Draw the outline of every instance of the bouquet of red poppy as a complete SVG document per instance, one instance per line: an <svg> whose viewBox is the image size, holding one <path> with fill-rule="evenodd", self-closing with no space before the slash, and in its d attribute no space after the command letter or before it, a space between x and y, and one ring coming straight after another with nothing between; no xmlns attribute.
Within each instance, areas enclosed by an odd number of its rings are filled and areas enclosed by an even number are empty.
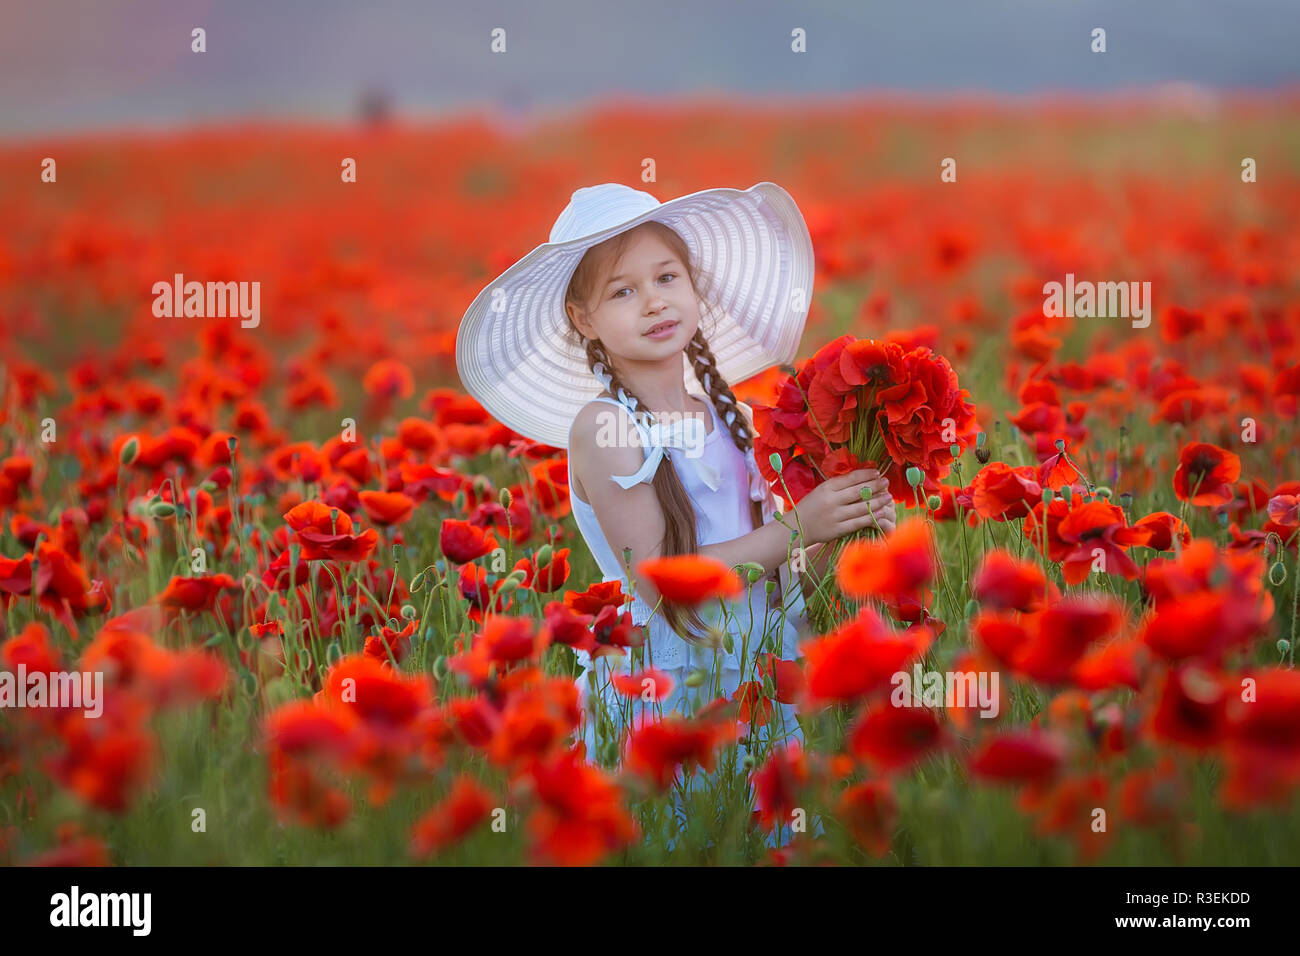
<svg viewBox="0 0 1300 956"><path fill-rule="evenodd" d="M761 471L771 482L781 481L795 504L822 481L863 468L874 468L887 478L891 496L906 507L924 506L926 494L936 489L962 450L973 445L978 431L974 407L947 360L924 345L907 350L897 343L860 339L845 334L826 345L779 385L775 406L754 406L755 455ZM836 598L833 588L819 588L809 606L810 620L818 628L829 624ZM832 542L830 572L837 556L849 540L878 531L871 529ZM772 455L779 457L780 472L773 464Z"/></svg>

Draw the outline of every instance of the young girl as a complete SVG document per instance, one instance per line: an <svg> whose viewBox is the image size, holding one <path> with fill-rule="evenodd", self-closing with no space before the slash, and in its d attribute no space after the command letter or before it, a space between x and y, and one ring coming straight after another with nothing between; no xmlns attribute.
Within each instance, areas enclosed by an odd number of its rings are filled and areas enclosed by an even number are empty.
<svg viewBox="0 0 1300 956"><path fill-rule="evenodd" d="M588 758L594 758L598 739L618 740L626 726L675 712L685 715L719 695L732 697L758 654L792 660L808 630L802 589L790 581L791 529L801 528L808 559L815 562L815 546L876 523L890 531L896 518L884 478L869 469L825 481L798 503L797 515L775 520L778 503L754 460L752 411L736 399L729 384L795 358L811 293L814 260L806 225L790 195L772 182L746 190L712 189L660 204L647 193L609 183L578 190L556 222L550 238L480 294L463 321L457 340L458 367L467 389L497 418L526 436L569 449L570 498L576 522L606 581L619 581L634 594L631 619L648 630L644 662L672 682L665 694L649 686L650 701L617 693L610 678L631 669L629 659L580 655ZM695 553L710 556L731 567L753 561L766 576L752 584L740 569L746 592L736 599L689 609L662 599L637 569L646 558ZM768 728L777 739L803 739L792 707L774 707ZM864 484L874 491L869 504L860 498Z"/></svg>

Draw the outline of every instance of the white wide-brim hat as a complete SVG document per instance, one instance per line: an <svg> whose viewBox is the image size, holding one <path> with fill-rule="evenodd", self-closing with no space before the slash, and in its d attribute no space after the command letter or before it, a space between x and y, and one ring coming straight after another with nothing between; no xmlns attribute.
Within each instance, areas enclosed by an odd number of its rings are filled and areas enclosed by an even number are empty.
<svg viewBox="0 0 1300 956"><path fill-rule="evenodd" d="M457 369L465 389L496 419L527 438L559 448L567 448L569 430L579 410L605 389L588 366L584 349L570 345L564 295L574 272L587 249L651 219L668 225L683 238L700 273L699 294L717 306L713 326L702 323L722 377L732 385L775 365L794 362L811 301L815 256L806 222L790 194L772 182L761 182L747 189L713 188L661 203L647 192L611 182L576 190L553 226L549 238L488 284L475 298L460 323L456 344ZM683 380L695 379L683 352Z"/></svg>

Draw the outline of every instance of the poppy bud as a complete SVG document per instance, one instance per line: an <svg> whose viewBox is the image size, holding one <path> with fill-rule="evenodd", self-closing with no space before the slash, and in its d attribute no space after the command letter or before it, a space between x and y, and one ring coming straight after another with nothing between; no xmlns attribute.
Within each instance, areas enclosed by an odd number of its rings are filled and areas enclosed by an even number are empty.
<svg viewBox="0 0 1300 956"><path fill-rule="evenodd" d="M906 471L906 478L910 486L914 488L918 487L921 483L923 477L920 468L915 466L909 466Z"/></svg>
<svg viewBox="0 0 1300 956"><path fill-rule="evenodd" d="M734 653L734 639L729 631L724 634L722 643L725 650L729 655Z"/></svg>
<svg viewBox="0 0 1300 956"><path fill-rule="evenodd" d="M403 604L400 612L403 619L410 622L416 618L418 611L413 605L407 604Z"/></svg>
<svg viewBox="0 0 1300 956"><path fill-rule="evenodd" d="M1226 528L1229 523L1230 516L1226 511L1222 511L1217 514L1218 525Z"/></svg>
<svg viewBox="0 0 1300 956"><path fill-rule="evenodd" d="M755 758L748 753L742 762L742 768L747 771L752 771L756 765Z"/></svg>
<svg viewBox="0 0 1300 956"><path fill-rule="evenodd" d="M1073 501L1073 490L1071 486L1067 485L1062 487L1061 491L1062 497L1068 505L1066 506L1072 505Z"/></svg>
<svg viewBox="0 0 1300 956"><path fill-rule="evenodd" d="M453 499L453 503L454 509L458 512L463 512L465 509L467 501L467 497L463 489L458 491L457 491Z"/></svg>
<svg viewBox="0 0 1300 956"><path fill-rule="evenodd" d="M412 594L417 593L423 588L425 576L424 572L422 570L413 577L408 588Z"/></svg>
<svg viewBox="0 0 1300 956"><path fill-rule="evenodd" d="M553 555L553 550L551 544L547 544L539 548L534 557L534 564L538 567L543 567L549 563Z"/></svg>
<svg viewBox="0 0 1300 956"><path fill-rule="evenodd" d="M623 550L624 565L630 565L632 558L632 552L630 547L625 547Z"/></svg>
<svg viewBox="0 0 1300 956"><path fill-rule="evenodd" d="M499 465L505 458L505 449L499 445L494 445L489 452L489 457L492 462Z"/></svg>
<svg viewBox="0 0 1300 956"><path fill-rule="evenodd" d="M765 583L765 593L770 596L776 588L776 582L769 579Z"/></svg>
<svg viewBox="0 0 1300 956"><path fill-rule="evenodd" d="M138 454L140 445L139 440L136 436L133 436L125 442L119 454L119 463L123 466L130 466L134 461Z"/></svg>
<svg viewBox="0 0 1300 956"><path fill-rule="evenodd" d="M508 488L502 488L500 491L498 496L499 502L503 508L509 510L512 504L512 496ZM498 448L501 446L494 446Z"/></svg>
<svg viewBox="0 0 1300 956"><path fill-rule="evenodd" d="M1270 568L1268 576L1271 583L1276 586L1280 585L1286 581L1286 570L1283 562L1280 560L1273 564Z"/></svg>
<svg viewBox="0 0 1300 956"><path fill-rule="evenodd" d="M780 455L774 451L769 457L769 461L774 471L779 475L783 472L783 464Z"/></svg>
<svg viewBox="0 0 1300 956"><path fill-rule="evenodd" d="M1095 492L1097 496L1108 501L1112 496L1113 492L1111 488L1106 486L1098 486Z"/></svg>
<svg viewBox="0 0 1300 956"><path fill-rule="evenodd" d="M149 507L149 513L153 516L159 518L164 518L173 516L176 512L176 508L170 502L162 501L153 502Z"/></svg>
<svg viewBox="0 0 1300 956"><path fill-rule="evenodd" d="M701 669L694 669L684 678L684 684L688 687L698 687L703 684L707 676L706 672Z"/></svg>
<svg viewBox="0 0 1300 956"><path fill-rule="evenodd" d="M447 671L447 659L445 655L438 655L433 663L433 672L436 677L440 679L445 678Z"/></svg>
<svg viewBox="0 0 1300 956"><path fill-rule="evenodd" d="M967 601L965 608L965 616L968 618L973 618L979 609L978 603L973 597Z"/></svg>
<svg viewBox="0 0 1300 956"><path fill-rule="evenodd" d="M338 661L343 656L343 652L341 646L337 640L333 640L327 647L326 652L326 658L328 663L332 665Z"/></svg>
<svg viewBox="0 0 1300 956"><path fill-rule="evenodd" d="M501 581L497 589L498 591L507 593L512 592L520 586L521 582L518 578L508 577Z"/></svg>
<svg viewBox="0 0 1300 956"><path fill-rule="evenodd" d="M1049 504L1055 499L1055 492L1050 488L1044 488L1042 491L1042 499L1045 504Z"/></svg>

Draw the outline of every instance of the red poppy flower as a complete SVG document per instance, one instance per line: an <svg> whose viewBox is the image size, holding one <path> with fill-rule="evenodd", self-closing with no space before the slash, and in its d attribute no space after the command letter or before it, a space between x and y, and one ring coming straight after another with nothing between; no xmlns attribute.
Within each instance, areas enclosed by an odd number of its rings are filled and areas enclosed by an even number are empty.
<svg viewBox="0 0 1300 956"><path fill-rule="evenodd" d="M571 751L533 765L531 772L537 804L526 825L532 840L531 853L537 863L584 866L595 864L607 855L627 846L640 836L636 823L621 805L619 790L612 779L603 771L581 760Z"/></svg>
<svg viewBox="0 0 1300 956"><path fill-rule="evenodd" d="M845 594L856 597L872 596L895 601L919 591L932 581L936 572L933 539L927 522L915 520L905 522L883 538L850 542L843 550L836 572L837 582Z"/></svg>
<svg viewBox="0 0 1300 956"><path fill-rule="evenodd" d="M837 804L837 816L847 827L855 840L872 856L881 857L889 852L898 815L898 804L892 788L887 780L874 780L851 786L840 795Z"/></svg>
<svg viewBox="0 0 1300 956"><path fill-rule="evenodd" d="M199 575L187 577L173 576L164 591L156 599L158 603L166 607L196 613L212 610L215 601L222 590L238 588L238 583L228 574L221 573L210 575Z"/></svg>
<svg viewBox="0 0 1300 956"><path fill-rule="evenodd" d="M1050 684L1068 681L1072 670L1090 646L1116 633L1125 619L1123 606L1108 596L1073 593L1034 617L1035 625L1029 639L1019 647L1014 660L1016 669L1034 680Z"/></svg>
<svg viewBox="0 0 1300 956"><path fill-rule="evenodd" d="M1054 776L1063 761L1066 750L1064 741L1054 733L1037 731L1012 731L996 736L981 747L971 759L969 766L973 775L990 780L1022 783L1047 780Z"/></svg>
<svg viewBox="0 0 1300 956"><path fill-rule="evenodd" d="M1063 553L1061 558L1063 575L1067 584L1079 584L1095 567L1105 574L1116 574L1128 579L1136 578L1139 572L1137 566L1125 552L1130 546L1145 544L1149 537L1149 531L1127 526L1123 510L1102 499L1082 503L1070 509L1055 527L1055 536Z"/></svg>
<svg viewBox="0 0 1300 956"><path fill-rule="evenodd" d="M361 561L372 552L378 541L377 532L370 528L360 535L352 534L353 520L346 512L317 501L309 501L296 506L284 515L284 519L295 532L303 547L303 560L325 559L349 562Z"/></svg>
<svg viewBox="0 0 1300 956"><path fill-rule="evenodd" d="M454 519L444 519L441 524L439 536L441 551L451 561L458 564L466 564L497 549L500 545L490 531L486 532L468 522Z"/></svg>
<svg viewBox="0 0 1300 956"><path fill-rule="evenodd" d="M662 701L670 695L675 684L668 674L653 668L647 668L639 672L630 674L614 674L611 678L611 683L617 692L630 698L647 698L652 701Z"/></svg>
<svg viewBox="0 0 1300 956"><path fill-rule="evenodd" d="M380 526L391 526L406 522L412 514L415 504L414 500L400 492L386 492L363 490L357 494L370 522Z"/></svg>
<svg viewBox="0 0 1300 956"><path fill-rule="evenodd" d="M773 710L772 699L763 694L763 684L757 681L748 681L740 684L730 699L739 703L739 722L746 724L751 724L756 727L767 726Z"/></svg>
<svg viewBox="0 0 1300 956"><path fill-rule="evenodd" d="M882 705L866 710L848 737L848 749L857 756L868 761L879 770L886 772L902 770L929 754L943 749L946 745L946 736L934 713L924 706L904 707Z"/></svg>
<svg viewBox="0 0 1300 956"><path fill-rule="evenodd" d="M787 704L794 704L804 692L806 685L803 668L795 661L777 658L773 653L765 653L757 657L757 668L760 677L765 678L771 675L775 686L774 696L777 701Z"/></svg>
<svg viewBox="0 0 1300 956"><path fill-rule="evenodd" d="M1179 464L1173 478L1174 495L1180 500L1196 505L1207 505L1212 506L1226 504L1233 499L1233 484L1239 479L1241 466L1239 457L1234 453L1209 443L1189 443L1180 451Z"/></svg>
<svg viewBox="0 0 1300 956"><path fill-rule="evenodd" d="M425 857L442 850L458 842L490 815L493 804L493 797L468 774L461 774L456 780L448 796L416 821L411 830L411 854L416 857Z"/></svg>
<svg viewBox="0 0 1300 956"><path fill-rule="evenodd" d="M1157 739L1180 744L1198 750L1205 750L1218 746L1227 732L1227 691L1224 680L1217 674L1194 665L1172 668L1163 679L1150 724L1151 733Z"/></svg>
<svg viewBox="0 0 1300 956"><path fill-rule="evenodd" d="M411 724L418 713L432 703L432 679L427 675L404 675L374 659L361 654L351 654L339 659L327 672L322 697L332 706L353 709L363 721L379 726L399 727Z"/></svg>
<svg viewBox="0 0 1300 956"><path fill-rule="evenodd" d="M419 624L419 620L410 620L402 630L398 631L391 628L386 625L382 626L378 635L371 635L366 638L363 650L365 655L385 663L392 661L399 663L404 659L409 649L411 638Z"/></svg>
<svg viewBox="0 0 1300 956"><path fill-rule="evenodd" d="M628 733L624 765L627 771L648 781L662 794L672 783L678 768L699 766L710 773L714 767L717 748L735 738L735 727L720 722L698 719L690 720L673 714L658 721L645 723Z"/></svg>
<svg viewBox="0 0 1300 956"><path fill-rule="evenodd" d="M596 615L606 606L618 609L631 602L631 597L623 594L621 588L622 582L618 580L594 582L583 592L566 592L564 596L564 604L577 613Z"/></svg>
<svg viewBox="0 0 1300 956"><path fill-rule="evenodd" d="M971 495L973 508L980 517L989 520L1006 521L1026 516L1034 503L1042 503L1042 488L1037 479L1037 470L1030 466L1013 467L1001 462L990 462L975 475L971 482Z"/></svg>
<svg viewBox="0 0 1300 956"><path fill-rule="evenodd" d="M810 780L811 774L808 760L798 742L774 749L765 764L753 773L752 778L755 795L755 814L764 828L770 827L775 823L788 824L792 822L793 811L802 804L801 793Z"/></svg>
<svg viewBox="0 0 1300 956"><path fill-rule="evenodd" d="M1148 514L1134 523L1133 528L1147 532L1148 537L1143 545L1157 551L1173 551L1175 536L1179 541L1181 547L1185 547L1190 543L1192 536L1190 530L1185 521L1168 512L1161 511Z"/></svg>
<svg viewBox="0 0 1300 956"><path fill-rule="evenodd" d="M731 569L716 559L698 554L688 554L644 560L638 564L638 571L647 577L664 599L687 605L696 605L713 598L729 599L739 596L742 591L740 579Z"/></svg>
<svg viewBox="0 0 1300 956"><path fill-rule="evenodd" d="M1059 599L1059 589L1045 577L1037 563L1018 559L1003 549L995 548L986 553L971 579L972 594L984 607L996 610L1017 610L1027 612L1038 610L1046 604Z"/></svg>
<svg viewBox="0 0 1300 956"><path fill-rule="evenodd" d="M806 657L807 694L814 700L851 701L889 686L890 676L927 649L932 638L928 630L904 634L893 634L872 608L863 607L855 619L827 636L803 644L802 649Z"/></svg>

